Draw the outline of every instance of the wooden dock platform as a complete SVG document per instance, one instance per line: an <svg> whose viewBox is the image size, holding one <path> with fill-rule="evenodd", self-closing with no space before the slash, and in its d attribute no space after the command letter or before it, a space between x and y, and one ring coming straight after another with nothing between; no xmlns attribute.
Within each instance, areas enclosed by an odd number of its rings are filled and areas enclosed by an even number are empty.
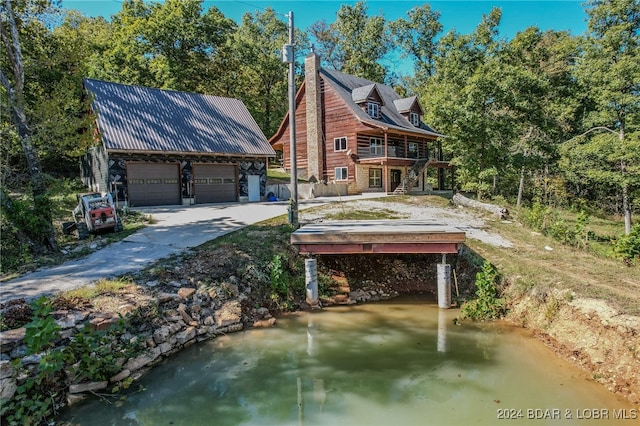
<svg viewBox="0 0 640 426"><path fill-rule="evenodd" d="M330 221L304 225L291 234L291 243L296 246L301 254L357 254L372 253L387 254L410 253L438 253L447 254L456 253L465 240L465 232L457 228L433 222L414 220L374 220L372 221Z"/></svg>

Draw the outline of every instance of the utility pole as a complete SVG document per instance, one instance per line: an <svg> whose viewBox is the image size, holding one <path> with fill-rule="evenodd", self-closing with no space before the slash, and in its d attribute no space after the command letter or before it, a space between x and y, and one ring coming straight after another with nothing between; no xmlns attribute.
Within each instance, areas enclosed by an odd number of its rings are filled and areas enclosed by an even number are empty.
<svg viewBox="0 0 640 426"><path fill-rule="evenodd" d="M289 43L283 47L283 62L289 64L289 79L288 83L289 95L289 120L290 140L291 188L291 197L289 211L289 222L296 230L299 226L298 219L298 191L296 141L295 96L296 96L295 77L295 59L294 36L294 20L293 13L291 10L288 15L289 21Z"/></svg>

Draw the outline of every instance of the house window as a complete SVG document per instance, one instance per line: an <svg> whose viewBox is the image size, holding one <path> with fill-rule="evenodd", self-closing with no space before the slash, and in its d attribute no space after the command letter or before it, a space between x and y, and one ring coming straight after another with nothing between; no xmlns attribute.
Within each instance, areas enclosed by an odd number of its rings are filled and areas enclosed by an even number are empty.
<svg viewBox="0 0 640 426"><path fill-rule="evenodd" d="M418 144L416 143L410 142L408 145L408 157L413 158L417 158L418 156Z"/></svg>
<svg viewBox="0 0 640 426"><path fill-rule="evenodd" d="M382 169L369 169L369 187L374 188L378 188L382 187Z"/></svg>
<svg viewBox="0 0 640 426"><path fill-rule="evenodd" d="M370 138L370 153L371 155L382 156L383 154L383 143L382 139L378 138Z"/></svg>
<svg viewBox="0 0 640 426"><path fill-rule="evenodd" d="M335 170L335 180L338 181L344 181L348 180L348 168L346 167L336 167Z"/></svg>
<svg viewBox="0 0 640 426"><path fill-rule="evenodd" d="M418 127L420 126L420 118L419 114L412 112L410 114L410 121L413 126Z"/></svg>
<svg viewBox="0 0 640 426"><path fill-rule="evenodd" d="M341 137L339 138L334 138L334 151L346 151L347 149L347 138L345 137Z"/></svg>
<svg viewBox="0 0 640 426"><path fill-rule="evenodd" d="M367 111L369 116L373 118L379 118L380 116L380 105L377 103L372 102L368 102L367 105Z"/></svg>

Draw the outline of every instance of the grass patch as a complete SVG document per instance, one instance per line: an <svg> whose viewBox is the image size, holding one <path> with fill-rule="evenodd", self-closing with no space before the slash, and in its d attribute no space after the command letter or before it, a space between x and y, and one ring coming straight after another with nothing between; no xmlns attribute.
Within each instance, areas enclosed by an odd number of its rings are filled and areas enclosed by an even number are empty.
<svg viewBox="0 0 640 426"><path fill-rule="evenodd" d="M408 217L408 215L399 213L393 210L388 209L372 210L362 210L355 208L349 208L338 212L325 214L325 218L331 220L373 220L396 219L403 219Z"/></svg>
<svg viewBox="0 0 640 426"><path fill-rule="evenodd" d="M132 287L137 285L134 282L126 278L120 279L104 279L99 281L92 285L82 287L62 293L59 297L66 299L85 299L89 301L106 294L117 294L123 292L123 290L129 291Z"/></svg>
<svg viewBox="0 0 640 426"><path fill-rule="evenodd" d="M576 293L576 297L602 299L625 314L640 315L640 266L627 267L621 261L597 255L592 251L563 245L550 237L533 232L528 228L515 223L503 223L495 220L491 225L490 232L497 232L514 244L513 249L503 249L470 239L465 242L469 247L494 264L507 280L515 285L514 289L517 296L521 296L535 288L549 288L561 290L568 289ZM554 250L550 251L544 247L549 247Z"/></svg>
<svg viewBox="0 0 640 426"><path fill-rule="evenodd" d="M283 169L277 168L269 168L267 171L267 178L272 181L275 181L283 183L289 183L291 179L290 174L285 172ZM309 180L298 177L298 182L307 183Z"/></svg>

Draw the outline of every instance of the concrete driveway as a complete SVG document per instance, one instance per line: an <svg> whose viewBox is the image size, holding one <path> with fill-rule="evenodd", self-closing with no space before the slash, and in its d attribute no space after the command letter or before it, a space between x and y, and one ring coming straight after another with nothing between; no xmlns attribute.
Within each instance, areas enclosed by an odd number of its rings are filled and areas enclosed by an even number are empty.
<svg viewBox="0 0 640 426"><path fill-rule="evenodd" d="M218 204L206 205L153 207L136 209L147 214L151 214L156 222L120 241L104 247L83 258L72 260L57 266L42 269L5 282L0 283L0 303L17 298L32 299L41 295L49 295L90 284L100 279L114 277L137 271L158 260L181 252L189 248L198 246L208 241L245 226L271 218L286 214L289 204L287 200L278 202ZM381 194L367 194L360 196L353 196L337 198L321 198L299 202L300 209L331 202L343 201L381 196Z"/></svg>

